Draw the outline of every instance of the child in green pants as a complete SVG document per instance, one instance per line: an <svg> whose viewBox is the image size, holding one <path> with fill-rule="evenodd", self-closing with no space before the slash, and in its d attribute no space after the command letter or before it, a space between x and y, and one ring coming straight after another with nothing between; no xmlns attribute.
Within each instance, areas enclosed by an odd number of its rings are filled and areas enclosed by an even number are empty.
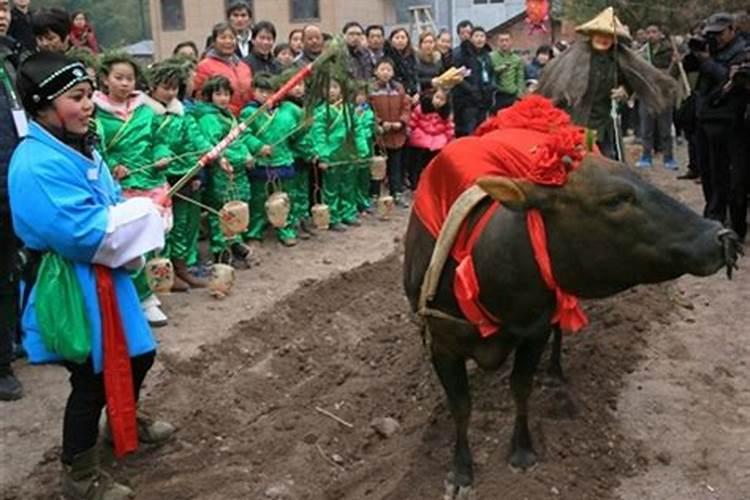
<svg viewBox="0 0 750 500"><path fill-rule="evenodd" d="M299 125L300 129L291 144L294 160L295 172L290 191L292 202L292 219L295 221L299 239L307 240L314 234L312 223L310 219L311 201L310 179L315 155L310 134L311 119L305 117L304 108L305 84L303 80L289 92L287 101L297 107L300 118L300 122L305 121ZM296 69L282 73L279 84L283 85L296 73Z"/></svg>
<svg viewBox="0 0 750 500"><path fill-rule="evenodd" d="M330 229L334 231L346 231L345 225L354 226L361 226L356 203L356 174L352 164L357 155L347 143L348 130L351 124L347 124L348 117L353 115L352 104L342 102L341 83L331 80L328 102L318 106L315 111L311 134L314 150L320 162L319 166L323 173L323 202L329 206L330 214Z"/></svg>
<svg viewBox="0 0 750 500"><path fill-rule="evenodd" d="M361 82L358 87L356 95L355 126L357 152L361 160L369 160L356 164L356 205L359 213L373 213L371 194L371 181L370 162L374 155L374 148L377 129L377 123L374 112L369 103L369 90L367 82Z"/></svg>
<svg viewBox="0 0 750 500"><path fill-rule="evenodd" d="M251 195L249 239L260 243L269 224L266 215L265 204L271 194L279 191L287 193L292 202L294 186L294 158L291 145L298 137L302 120L302 110L292 102L284 101L272 109L267 110L251 124L241 138L246 147L257 158L255 168L249 172ZM259 73L255 79L255 99L242 110L241 119L245 119L257 111L274 92L276 84L270 74ZM276 229L277 237L284 246L291 247L298 243L294 208L290 206L291 210L285 226Z"/></svg>
<svg viewBox="0 0 750 500"><path fill-rule="evenodd" d="M186 113L183 105L177 97L180 87L184 85L189 75L187 66L182 59L171 59L152 65L149 71L150 95L155 102L153 106L157 109L157 127L155 136L157 142L165 143L175 155L165 171L169 183L173 185L191 169L198 158L212 147L198 127L192 115ZM163 254L171 258L175 271L175 280L172 291L185 291L190 288L202 288L207 286L207 279L194 276L188 271L187 261L197 250L201 207L182 198L199 200L202 180L196 175L173 199L174 226L167 236L167 246Z"/></svg>
<svg viewBox="0 0 750 500"><path fill-rule="evenodd" d="M206 203L216 210L220 210L226 202L236 200L251 203L251 195L246 173L247 167L252 166L253 158L242 141L236 140L230 144L221 160L216 164L210 166L206 194ZM193 111L197 117L199 127L211 144L218 144L238 123L228 107L233 91L230 81L226 77L218 76L208 79L202 90L203 102L196 105ZM218 215L209 214L210 236L210 248L216 262L229 262L227 251L228 245L233 258L250 266L251 250L242 242L249 238L248 232L237 236L228 242L222 231Z"/></svg>

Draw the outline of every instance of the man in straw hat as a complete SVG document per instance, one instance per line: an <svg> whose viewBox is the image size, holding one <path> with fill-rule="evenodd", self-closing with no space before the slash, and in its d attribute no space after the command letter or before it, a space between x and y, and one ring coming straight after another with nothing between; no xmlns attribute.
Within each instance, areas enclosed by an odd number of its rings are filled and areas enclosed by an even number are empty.
<svg viewBox="0 0 750 500"><path fill-rule="evenodd" d="M611 158L619 160L616 124L611 113L614 101L625 101L633 91L652 113L661 112L673 103L674 81L649 64L627 45L632 41L628 30L615 15L613 7L609 7L590 21L575 28L584 37L546 66L539 85L538 92L554 101L570 113L575 123L596 132L597 144L603 154Z"/></svg>

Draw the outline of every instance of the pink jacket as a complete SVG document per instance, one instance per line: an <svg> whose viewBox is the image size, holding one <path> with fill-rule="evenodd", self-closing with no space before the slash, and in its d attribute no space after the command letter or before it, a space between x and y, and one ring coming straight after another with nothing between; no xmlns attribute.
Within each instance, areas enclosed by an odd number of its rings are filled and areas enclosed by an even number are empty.
<svg viewBox="0 0 750 500"><path fill-rule="evenodd" d="M423 113L421 105L417 105L413 110L410 117L409 126L410 134L409 145L416 147L436 151L440 150L455 137L453 121L451 117L444 119L437 112L427 113Z"/></svg>

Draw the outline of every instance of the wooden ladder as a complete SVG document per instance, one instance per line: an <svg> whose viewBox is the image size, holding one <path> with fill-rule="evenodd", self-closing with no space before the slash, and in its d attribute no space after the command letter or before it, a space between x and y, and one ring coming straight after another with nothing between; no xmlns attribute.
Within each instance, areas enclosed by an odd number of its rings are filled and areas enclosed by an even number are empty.
<svg viewBox="0 0 750 500"><path fill-rule="evenodd" d="M424 32L429 31L437 35L438 32L436 24L433 17L431 5L419 5L415 6L409 7L410 17L410 30L414 45L418 43L419 36Z"/></svg>

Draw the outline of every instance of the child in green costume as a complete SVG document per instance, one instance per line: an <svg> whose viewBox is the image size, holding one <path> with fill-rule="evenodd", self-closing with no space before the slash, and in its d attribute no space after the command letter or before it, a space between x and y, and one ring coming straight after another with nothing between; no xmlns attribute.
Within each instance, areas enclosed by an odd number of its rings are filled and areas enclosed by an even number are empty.
<svg viewBox="0 0 750 500"><path fill-rule="evenodd" d="M171 186L192 169L198 159L213 147L201 132L192 114L187 114L183 105L178 98L179 89L185 86L189 73L188 63L181 59L171 59L153 65L149 71L150 94L155 102L152 106L157 110L157 142L166 143L175 156L164 171ZM185 291L191 288L202 288L207 286L207 279L195 276L189 272L187 262L197 251L201 211L200 206L187 200L192 199L200 202L203 180L198 174L173 198L174 225L167 237L167 247L164 254L172 260L175 272L173 291Z"/></svg>
<svg viewBox="0 0 750 500"><path fill-rule="evenodd" d="M294 158L291 145L302 135L300 127L303 117L302 108L289 101L284 101L272 109L266 111L249 126L241 138L247 148L257 159L255 168L249 172L251 192L250 223L247 236L258 243L262 241L264 232L268 225L265 203L272 192L283 191L293 198ZM244 120L257 111L275 91L275 83L270 75L261 73L255 77L255 99L244 108L240 116ZM294 218L295 212L291 210L286 225L277 229L277 236L284 246L291 247L297 244L298 235Z"/></svg>
<svg viewBox="0 0 750 500"><path fill-rule="evenodd" d="M292 220L295 222L299 239L308 240L314 233L312 223L310 219L311 200L310 179L313 174L314 149L311 142L310 133L311 118L304 117L305 82L303 81L291 89L285 100L297 107L304 122L299 125L300 130L291 144L294 158L295 173L290 185L290 194L292 202ZM284 84L295 74L297 70L290 70L280 75L280 85Z"/></svg>
<svg viewBox="0 0 750 500"><path fill-rule="evenodd" d="M136 82L142 78L139 64L127 54L116 53L105 56L102 60L100 68L103 91L95 92L93 99L96 106L95 123L97 135L100 141L99 150L110 169L123 188L123 194L126 198L139 197L151 197L159 207L168 229L172 223L172 213L169 199L165 196L169 188L165 173L172 154L167 143L156 141L158 120L150 99L143 93L136 90ZM166 326L168 318L160 309L160 302L150 289L144 271L139 271L133 278L145 315L152 326Z"/></svg>
<svg viewBox="0 0 750 500"><path fill-rule="evenodd" d="M234 140L226 150L223 159L208 168L208 183L206 193L206 204L219 211L227 201L236 200L250 203L251 198L248 180L245 173L248 168L252 168L253 159L242 141ZM228 108L233 92L230 81L226 77L216 76L208 80L201 91L204 102L197 103L193 111L197 118L199 127L211 144L217 144L238 124L237 120ZM250 266L251 251L243 242L249 238L247 232L228 242L221 229L219 218L214 214L209 214L210 236L210 249L216 262L228 262L226 250L229 245L232 257Z"/></svg>
<svg viewBox="0 0 750 500"><path fill-rule="evenodd" d="M330 229L334 231L346 231L345 225L354 226L360 225L356 203L356 176L353 164L357 155L347 143L347 138L349 126L347 122L353 114L353 105L343 102L341 84L333 79L330 84L328 102L318 106L315 110L311 134L314 150L319 160L319 167L323 172L323 202L328 205L330 212Z"/></svg>
<svg viewBox="0 0 750 500"><path fill-rule="evenodd" d="M374 153L375 138L377 131L377 121L373 110L369 103L369 88L367 83L363 82L358 87L356 95L355 127L357 151L359 156L362 160L372 160ZM372 185L369 161L356 164L356 205L359 213L373 213L373 206L371 197Z"/></svg>

